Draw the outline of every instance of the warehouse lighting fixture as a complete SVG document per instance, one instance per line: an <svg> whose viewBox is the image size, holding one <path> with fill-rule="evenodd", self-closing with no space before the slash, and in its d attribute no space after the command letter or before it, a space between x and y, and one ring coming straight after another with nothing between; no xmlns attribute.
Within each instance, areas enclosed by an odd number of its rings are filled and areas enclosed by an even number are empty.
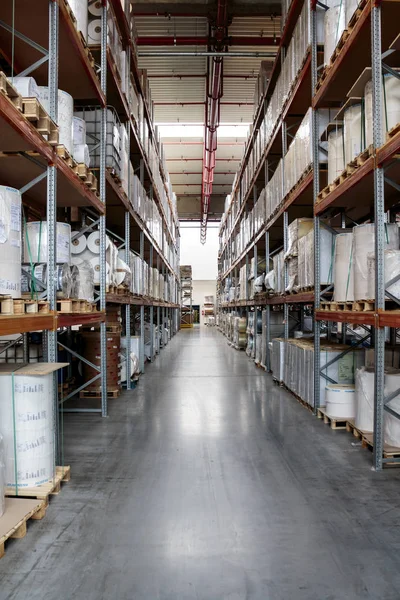
<svg viewBox="0 0 400 600"><path fill-rule="evenodd" d="M194 124L159 123L157 124L160 135L165 138L199 138L204 139L204 125ZM249 130L249 124L228 124L219 126L219 137L228 138L246 138Z"/></svg>

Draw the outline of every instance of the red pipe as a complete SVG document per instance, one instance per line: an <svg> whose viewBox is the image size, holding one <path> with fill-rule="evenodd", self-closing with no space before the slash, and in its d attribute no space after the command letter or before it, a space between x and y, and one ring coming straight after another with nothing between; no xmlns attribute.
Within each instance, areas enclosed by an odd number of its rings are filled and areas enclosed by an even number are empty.
<svg viewBox="0 0 400 600"><path fill-rule="evenodd" d="M211 40L205 37L197 36L141 36L137 38L137 46L207 46ZM256 36L228 36L225 41L227 46L253 46L257 47L264 46L278 46L279 44L280 38L267 36L268 37ZM222 39L214 41L222 42Z"/></svg>
<svg viewBox="0 0 400 600"><path fill-rule="evenodd" d="M214 170L216 162L217 138L217 129L219 125L220 115L220 103L223 92L223 58L212 58L212 65L211 82L209 82L209 61L207 67L207 78L206 83L207 97L204 142L203 163L203 178L201 202L201 243L205 244L206 238L207 226L210 198L212 193ZM209 44L213 39L214 49L217 50L226 49L226 43L228 27L227 0L218 0L217 15L214 28L214 34L211 38Z"/></svg>

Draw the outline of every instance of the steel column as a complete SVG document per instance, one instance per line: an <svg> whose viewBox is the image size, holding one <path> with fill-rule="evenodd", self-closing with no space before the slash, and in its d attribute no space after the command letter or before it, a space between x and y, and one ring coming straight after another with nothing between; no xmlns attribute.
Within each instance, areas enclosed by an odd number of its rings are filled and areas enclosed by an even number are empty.
<svg viewBox="0 0 400 600"><path fill-rule="evenodd" d="M144 305L140 305L140 341L139 364L139 369L141 373L144 373L145 347L144 332L144 318L145 314L144 309ZM140 255L142 262L142 288L144 292L144 233L142 229L140 232Z"/></svg>

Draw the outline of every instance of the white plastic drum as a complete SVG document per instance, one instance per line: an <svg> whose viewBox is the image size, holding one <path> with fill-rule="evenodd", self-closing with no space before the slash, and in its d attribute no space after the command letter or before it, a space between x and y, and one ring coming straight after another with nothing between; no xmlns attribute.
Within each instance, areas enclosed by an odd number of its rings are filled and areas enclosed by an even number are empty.
<svg viewBox="0 0 400 600"><path fill-rule="evenodd" d="M365 224L353 228L353 246L354 268L354 294L355 300L369 300L369 281L368 262L369 256L374 249L375 239L375 228L374 224ZM395 250L399 249L399 232L397 224L386 224L384 237L385 243L385 250Z"/></svg>
<svg viewBox="0 0 400 600"><path fill-rule="evenodd" d="M341 174L344 169L344 145L343 130L341 127L340 129L331 131L328 136L328 183L332 182Z"/></svg>
<svg viewBox="0 0 400 600"><path fill-rule="evenodd" d="M0 412L0 418L6 453L6 481L8 486L29 487L36 486L46 482L53 477L54 465L54 433L53 410L54 403L53 390L53 375L49 374L37 376L23 375L23 368L13 374L0 374L1 391ZM14 443L14 418L15 422L15 446Z"/></svg>
<svg viewBox="0 0 400 600"><path fill-rule="evenodd" d="M0 186L0 294L10 295L14 298L20 297L21 293L21 196L19 191L13 188L4 186Z"/></svg>
<svg viewBox="0 0 400 600"><path fill-rule="evenodd" d="M393 446L400 447L400 420L393 415L385 411L384 416L384 442ZM396 391L400 388L400 370L388 369L385 375L385 396L386 396ZM400 394L386 404L387 406L400 415Z"/></svg>
<svg viewBox="0 0 400 600"><path fill-rule="evenodd" d="M26 233L24 237L24 263L47 263L47 221L39 221L37 222L28 222L26 226ZM70 263L71 253L71 226L67 223L58 222L56 225L56 259L57 263Z"/></svg>
<svg viewBox="0 0 400 600"><path fill-rule="evenodd" d="M338 302L353 301L354 299L354 280L353 257L353 233L344 233L336 235L335 242L334 269L334 301Z"/></svg>
<svg viewBox="0 0 400 600"><path fill-rule="evenodd" d="M357 369L355 379L356 403L355 426L362 431L372 432L374 428L374 370L363 367L361 369Z"/></svg>
<svg viewBox="0 0 400 600"><path fill-rule="evenodd" d="M342 418L354 418L356 410L355 405L355 385L335 385L334 384L326 386L326 392L325 396L326 404L326 413L328 416Z"/></svg>
<svg viewBox="0 0 400 600"><path fill-rule="evenodd" d="M59 127L59 144L63 144L71 155L73 150L72 133L73 105L73 99L71 95L62 90L58 90L58 116L57 123ZM49 88L47 87L40 86L39 89L41 103L48 113L50 108L49 97Z"/></svg>
<svg viewBox="0 0 400 600"><path fill-rule="evenodd" d="M352 161L364 148L363 138L362 115L362 105L361 104L355 104L347 108L344 112L344 156L346 165Z"/></svg>
<svg viewBox="0 0 400 600"><path fill-rule="evenodd" d="M324 62L326 65L330 63L330 60L333 53L345 27L345 7L344 2L340 2L340 4L333 6L326 11L324 18L325 41L324 44Z"/></svg>

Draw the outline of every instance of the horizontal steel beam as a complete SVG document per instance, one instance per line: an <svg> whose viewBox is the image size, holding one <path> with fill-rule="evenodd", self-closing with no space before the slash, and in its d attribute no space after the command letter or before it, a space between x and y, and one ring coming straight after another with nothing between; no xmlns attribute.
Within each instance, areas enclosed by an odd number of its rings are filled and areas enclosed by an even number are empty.
<svg viewBox="0 0 400 600"><path fill-rule="evenodd" d="M224 52L200 51L181 51L173 52L156 50L158 51L139 50L138 53L139 58L146 57L156 57L158 58L162 57L166 58L187 57L202 57L225 58L271 58L272 60L276 58L276 52L238 52L234 51Z"/></svg>
<svg viewBox="0 0 400 600"><path fill-rule="evenodd" d="M206 46L213 45L213 39L206 36L139 36L136 41L138 46ZM228 46L279 46L280 37L274 36L268 36L264 37L260 36L227 36L229 37L225 40Z"/></svg>

